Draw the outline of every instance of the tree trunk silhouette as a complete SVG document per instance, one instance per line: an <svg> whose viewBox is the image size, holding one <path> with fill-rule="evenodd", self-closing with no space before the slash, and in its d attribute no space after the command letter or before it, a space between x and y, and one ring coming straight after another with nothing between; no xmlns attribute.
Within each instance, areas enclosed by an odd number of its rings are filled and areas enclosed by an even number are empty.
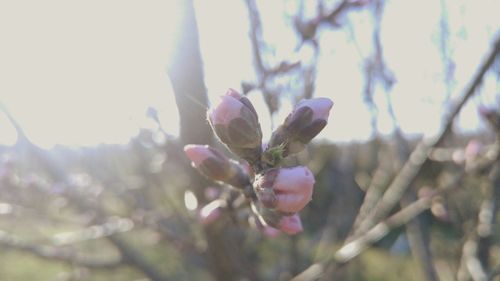
<svg viewBox="0 0 500 281"><path fill-rule="evenodd" d="M206 113L208 102L204 81L198 34L194 9L192 1L178 1L181 11L178 25L178 35L168 69L180 116L180 141L182 145L189 144L211 144L214 136L206 121ZM208 254L212 268L212 272L216 280L237 280L244 279L257 280L255 274L241 249L244 236L242 230L230 220L220 220L216 223L224 223L223 228L218 225L205 227L205 233L208 245ZM185 162L190 180L189 186L198 196L199 201L203 202L202 192L204 187L210 184Z"/></svg>

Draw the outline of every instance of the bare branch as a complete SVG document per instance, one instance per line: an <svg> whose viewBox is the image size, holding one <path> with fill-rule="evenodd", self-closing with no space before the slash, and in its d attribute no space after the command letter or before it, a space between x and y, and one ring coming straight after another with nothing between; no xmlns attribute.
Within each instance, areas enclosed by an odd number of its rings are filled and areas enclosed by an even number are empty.
<svg viewBox="0 0 500 281"><path fill-rule="evenodd" d="M470 85L466 90L460 101L450 110L450 114L446 117L441 131L437 136L426 139L420 142L416 149L410 155L409 160L405 163L400 172L395 178L376 207L374 211L360 224L359 228L355 231L355 235L365 232L386 216L397 203L406 191L420 174L424 166L429 164L428 156L433 149L440 145L451 130L455 118L469 98L475 93L476 88L480 85L483 78L488 69L492 66L495 59L500 51L500 36L496 41L493 49L487 57L486 61L481 65L478 72L473 79Z"/></svg>
<svg viewBox="0 0 500 281"><path fill-rule="evenodd" d="M449 115L445 118L441 132L435 137L423 140L412 153L400 172L393 181L376 207L360 225L355 233L354 240L347 239L348 243L338 250L335 255L320 263L314 264L293 279L294 281L305 280L315 280L324 275L329 276L328 272L333 272L336 267L340 266L356 256L372 243L379 240L393 228L404 224L431 206L429 197L421 198L385 220L384 219L398 202L406 191L420 174L424 165L429 163L428 156L432 150L442 143L451 130L452 125L455 118L469 98L475 93L478 86L480 85L485 74L493 64L500 50L500 37L496 39L492 50L487 57L472 80L461 99L451 110ZM463 172L459 178L463 177Z"/></svg>
<svg viewBox="0 0 500 281"><path fill-rule="evenodd" d="M432 199L455 188L462 179L465 174L460 173L444 187L427 197L423 197L415 201L383 221L377 224L367 231L353 240L345 244L331 256L326 260L322 262L314 264L291 280L295 281L316 280L323 276L328 278L329 274L325 276L325 272L329 271L333 271L332 267L340 267L357 256L374 243L380 240L392 230L407 223L426 210L431 207Z"/></svg>

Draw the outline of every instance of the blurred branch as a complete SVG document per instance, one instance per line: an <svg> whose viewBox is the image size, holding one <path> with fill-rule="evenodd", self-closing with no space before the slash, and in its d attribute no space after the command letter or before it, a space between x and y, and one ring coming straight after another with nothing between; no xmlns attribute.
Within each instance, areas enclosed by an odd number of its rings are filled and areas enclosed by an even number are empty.
<svg viewBox="0 0 500 281"><path fill-rule="evenodd" d="M283 61L275 66L268 66L265 64L263 51L265 43L262 37L262 24L258 8L255 0L245 0L250 21L250 37L255 69L258 81L254 84L245 83L243 86L243 90L244 94L254 89L258 89L262 90L265 102L271 115L278 109L278 100L277 93L271 89L268 84L272 78L278 75L287 73L299 67L300 67L300 62L291 62Z"/></svg>
<svg viewBox="0 0 500 281"><path fill-rule="evenodd" d="M257 7L255 0L246 0L245 3L246 3L251 25L250 32L250 36L255 65L258 73L263 75L267 70L264 64L261 53L261 45L263 44L262 39L262 25Z"/></svg>
<svg viewBox="0 0 500 281"><path fill-rule="evenodd" d="M392 230L407 223L426 210L431 207L432 199L454 189L463 178L465 174L462 172L454 177L446 186L442 187L437 191L427 197L423 197L413 202L383 221L377 224L353 240L345 244L331 256L322 262L314 264L304 271L291 280L296 281L317 280L322 277L329 278L333 275L330 274L357 256L374 243L380 240Z"/></svg>
<svg viewBox="0 0 500 281"><path fill-rule="evenodd" d="M486 271L489 271L490 267L490 252L494 237L493 238L497 218L497 214L500 209L500 160L491 172L491 190L486 194L485 199L481 207L479 214L479 220L477 228L478 240L478 258L481 264Z"/></svg>
<svg viewBox="0 0 500 281"><path fill-rule="evenodd" d="M325 15L321 15L319 22L325 22L330 24L335 27L338 27L339 25L338 21L341 15L349 10L349 9L362 7L366 5L367 1L363 1L343 0L330 12Z"/></svg>
<svg viewBox="0 0 500 281"><path fill-rule="evenodd" d="M392 175L389 168L386 162L381 162L375 171L372 177L363 200L363 202L357 215L354 222L353 229L359 228L359 223L372 211L383 194L385 189L390 182Z"/></svg>
<svg viewBox="0 0 500 281"><path fill-rule="evenodd" d="M481 263L477 257L477 246L478 248L477 242L473 239L468 239L464 244L462 250L461 266L458 271L457 278L458 281L464 281L469 280L469 275L475 281L487 281L487 276L485 271L481 264Z"/></svg>
<svg viewBox="0 0 500 281"><path fill-rule="evenodd" d="M108 220L107 222L100 224L95 225L74 231L68 232L64 232L56 234L51 239L55 244L60 245L67 245L76 243L80 243L86 241L98 239L116 234L125 232L130 231L133 227L133 223L130 219L120 218L118 219Z"/></svg>
<svg viewBox="0 0 500 281"><path fill-rule="evenodd" d="M120 237L119 234L112 234L106 237L106 239L113 244L120 253L123 261L129 265L134 267L139 270L152 281L165 281L169 279L162 274L158 268L154 264L150 263L144 255L130 244ZM74 193L70 190L64 194L67 199L71 201L73 206L81 211L90 210L94 210L96 214L95 219L96 223L101 223L109 217L104 209L99 205L90 203L84 198L80 198L79 195Z"/></svg>
<svg viewBox="0 0 500 281"><path fill-rule="evenodd" d="M490 257L497 214L500 208L500 158L498 138L497 139L496 148L497 156L495 165L490 174L491 182L491 189L483 195L484 198L478 214L478 222L475 231L467 241L463 244L462 256L460 266L457 272L457 278L459 281L468 280L469 274L474 281L478 281L491 280L495 269L491 270Z"/></svg>
<svg viewBox="0 0 500 281"><path fill-rule="evenodd" d="M373 2L373 10L372 10L374 26L373 31L373 42L374 52L369 58L365 59L365 77L364 100L371 112L372 128L372 135L375 139L378 135L377 122L378 110L374 100L375 88L378 82L385 88L388 112L392 120L394 131L394 137L396 141L398 164L398 169L407 161L410 155L410 147L401 130L393 109L392 100L390 96L390 90L395 81L394 74L387 68L384 57L380 38L382 17L384 9L384 1L377 0ZM421 265L427 281L438 280L436 272L434 268L429 242L429 235L427 227L421 217L418 216L411 220L406 227L406 232L412 253L417 262ZM354 231L359 227L361 223L374 209L382 195L383 186L370 186L367 192L366 196L356 220ZM400 204L403 209L417 199L416 193L413 187L408 187L409 191L402 198Z"/></svg>
<svg viewBox="0 0 500 281"><path fill-rule="evenodd" d="M246 93L254 89L261 89L269 111L272 115L278 108L278 98L279 90L272 89L270 85L271 79L279 75L288 73L302 66L300 61L295 61L289 62L284 60L274 66L270 66L266 65L264 52L266 44L263 39L262 30L262 23L260 17L258 8L255 0L245 0L250 20L250 36L255 68L258 80L255 84L245 83L242 84L243 92ZM299 15L295 16L293 22L295 30L299 33L301 41L298 46L300 48L306 41L311 42L314 49L314 61L301 69L300 78L303 83L303 90L302 97L307 98L311 98L314 92L317 60L319 53L319 47L317 42L314 38L319 25L324 23L335 27L339 26L338 19L347 11L351 8L365 6L365 1L351 1L345 0L328 13L324 13L321 1L318 5L318 15L314 18L310 20L304 20L301 15L303 9L299 9Z"/></svg>
<svg viewBox="0 0 500 281"><path fill-rule="evenodd" d="M445 0L440 0L440 7L441 11L439 25L440 39L439 43L441 59L442 60L444 77L443 76L443 81L446 86L446 91L445 101L448 101L450 98L452 93L454 77L455 65L451 52L450 41L450 31L448 14L446 2Z"/></svg>
<svg viewBox="0 0 500 281"><path fill-rule="evenodd" d="M141 253L137 251L127 243L114 235L106 236L106 238L113 243L120 252L124 261L140 270L153 281L163 281L167 279L160 274L152 264L148 263ZM69 181L63 168L43 151L30 142L26 137L19 145L27 148L34 158L39 161L56 182L60 182L65 184ZM103 215L103 211L96 206L90 208L84 204L82 199L76 194L72 194L66 191L65 195L67 199L72 201L74 206L83 211L88 210L95 210L96 212L101 214L99 220L108 217ZM40 256L46 255L55 259L60 257L71 258L71 256L59 256L59 252L53 252L45 253L41 250L32 246L20 243L17 249L28 250ZM15 127L17 132L24 135L21 127L12 116L3 108L9 119ZM5 242L9 241L7 238ZM10 240L12 242L17 240ZM15 242L12 246L17 244Z"/></svg>
<svg viewBox="0 0 500 281"><path fill-rule="evenodd" d="M414 258L421 266L426 280L432 281L439 280L435 269L432 254L430 248L430 239L427 226L421 216L417 216L408 222L406 226L406 232L410 246L411 251ZM410 146L407 140L405 139L401 130L397 123L395 116L393 114L393 120L395 124L395 129L394 133L396 141L399 158L399 164L401 164L408 160L410 156ZM412 204L417 198L417 193L413 184L411 184L408 189L408 190L402 197L400 201L401 208L404 208Z"/></svg>
<svg viewBox="0 0 500 281"><path fill-rule="evenodd" d="M10 249L28 253L44 259L59 261L75 265L91 268L114 268L124 264L122 258L107 259L92 257L86 257L81 255L76 252L61 247L41 246L25 242L16 237L1 231L0 232L0 246Z"/></svg>
<svg viewBox="0 0 500 281"><path fill-rule="evenodd" d="M110 242L119 250L122 256L123 261L130 265L135 267L140 270L152 281L165 281L169 279L160 272L157 267L148 261L139 251L135 249L127 242L117 235L112 235L107 237Z"/></svg>
<svg viewBox="0 0 500 281"><path fill-rule="evenodd" d="M452 108L445 119L440 133L435 137L423 140L411 154L399 173L388 188L375 208L359 226L354 235L354 240L347 238L349 242L336 252L333 259L329 258L325 262L313 265L297 276L292 280L314 280L319 277L324 275L329 276L336 268L359 254L362 250L375 241L383 237L390 229L404 224L425 210L431 205L428 197L422 198L410 204L400 211L385 220L384 219L400 200L406 191L420 174L424 166L429 164L428 156L432 150L442 143L451 130L455 118L469 98L475 93L478 86L480 85L485 74L493 64L500 50L500 37L495 40L492 50L488 55L486 59L481 65L459 102Z"/></svg>
<svg viewBox="0 0 500 281"><path fill-rule="evenodd" d="M364 64L364 71L365 81L363 97L365 102L370 110L372 131L372 137L377 137L378 133L377 125L378 113L378 108L374 101L375 87L376 89L377 84L381 84L386 90L388 96L388 93L395 81L394 74L390 71L385 62L383 51L383 49L380 38L382 17L384 9L384 0L375 0L373 3L373 7L372 14L374 27L372 32L373 52L370 56L365 59Z"/></svg>
<svg viewBox="0 0 500 281"><path fill-rule="evenodd" d="M20 125L10 112L2 102L0 102L0 112L3 112L6 116L9 121L16 131L17 137L16 145L20 145L21 143L25 143L27 140L26 133L25 135L24 131Z"/></svg>
<svg viewBox="0 0 500 281"><path fill-rule="evenodd" d="M420 175L422 168L430 163L428 156L433 149L442 144L447 135L451 132L453 121L469 98L475 93L477 88L481 83L484 76L487 71L493 64L500 50L500 37L497 39L493 48L486 60L480 67L469 86L460 100L450 111L450 112L445 118L441 131L434 137L422 140L411 154L399 173L388 188L372 213L360 224L358 229L355 231L355 235L366 231L387 215L397 203L406 191L414 182L416 178Z"/></svg>

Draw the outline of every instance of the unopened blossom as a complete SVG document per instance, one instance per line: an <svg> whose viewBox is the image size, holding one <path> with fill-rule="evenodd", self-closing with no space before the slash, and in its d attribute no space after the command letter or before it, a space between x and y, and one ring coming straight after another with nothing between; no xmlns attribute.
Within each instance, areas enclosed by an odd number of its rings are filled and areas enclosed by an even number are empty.
<svg viewBox="0 0 500 281"><path fill-rule="evenodd" d="M225 95L221 97L220 103L208 112L208 118L211 125L217 135L222 142L227 145L229 149L241 157L251 162L255 162L260 155L262 134L257 114L252 104L247 98L241 95L233 89L229 89Z"/></svg>
<svg viewBox="0 0 500 281"><path fill-rule="evenodd" d="M254 184L255 191L259 199L265 207L276 209L283 212L290 213L297 212L304 208L307 203L311 201L314 183L315 183L314 177L311 171L307 167L299 166L298 167L288 168L279 168L271 169L260 175L256 180Z"/></svg>
<svg viewBox="0 0 500 281"><path fill-rule="evenodd" d="M302 223L300 218L298 214L295 214L291 216L283 216L277 226L277 228L286 233L290 235L296 234L303 231Z"/></svg>
<svg viewBox="0 0 500 281"><path fill-rule="evenodd" d="M295 108L287 117L282 125L274 132L269 145L269 148L278 147L283 144L283 156L299 152L326 126L330 111L334 103L328 98L314 98L299 102Z"/></svg>
<svg viewBox="0 0 500 281"><path fill-rule="evenodd" d="M248 176L238 164L233 162L216 149L206 145L186 145L184 148L185 153L192 162L192 165L199 170L202 174L211 179L227 183L237 187L243 187L251 183Z"/></svg>

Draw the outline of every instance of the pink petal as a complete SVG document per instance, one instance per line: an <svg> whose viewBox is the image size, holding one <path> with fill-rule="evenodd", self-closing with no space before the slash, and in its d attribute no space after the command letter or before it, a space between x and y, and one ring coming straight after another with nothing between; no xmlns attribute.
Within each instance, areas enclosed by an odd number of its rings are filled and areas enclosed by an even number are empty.
<svg viewBox="0 0 500 281"><path fill-rule="evenodd" d="M185 145L184 150L189 159L193 162L195 166L199 166L203 161L210 157L215 157L215 155L210 151L209 146L205 145Z"/></svg>
<svg viewBox="0 0 500 281"><path fill-rule="evenodd" d="M277 206L278 210L286 212L299 212L311 200L315 181L312 172L306 167L299 166L297 167L280 169L278 175L274 181L273 188L276 194L278 203Z"/></svg>
<svg viewBox="0 0 500 281"><path fill-rule="evenodd" d="M209 117L211 121L214 125L217 124L227 125L232 120L236 118L240 117L241 109L243 105L239 100L230 95L220 96L221 101L216 107L209 112Z"/></svg>
<svg viewBox="0 0 500 281"><path fill-rule="evenodd" d="M281 220L278 225L278 228L284 232L290 235L292 235L303 231L301 220L298 214L295 214L291 216L284 216Z"/></svg>
<svg viewBox="0 0 500 281"><path fill-rule="evenodd" d="M240 94L235 90L231 88L229 89L228 89L225 95L228 96L230 96L238 100L243 96Z"/></svg>
<svg viewBox="0 0 500 281"><path fill-rule="evenodd" d="M313 111L313 120L321 119L326 120L328 120L329 114L330 111L333 106L333 102L330 99L326 98L315 98L311 99L303 100L297 104L296 110L302 107L306 106L312 109Z"/></svg>

